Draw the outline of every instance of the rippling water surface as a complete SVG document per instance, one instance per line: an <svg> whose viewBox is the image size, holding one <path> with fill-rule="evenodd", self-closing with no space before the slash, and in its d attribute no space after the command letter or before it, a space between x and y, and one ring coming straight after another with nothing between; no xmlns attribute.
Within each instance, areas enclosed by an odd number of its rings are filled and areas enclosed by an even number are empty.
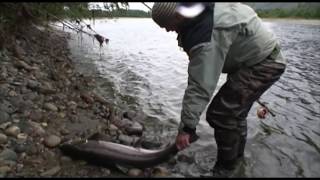
<svg viewBox="0 0 320 180"><path fill-rule="evenodd" d="M243 176L250 177L320 177L320 167L320 26L318 21L313 22L303 21L269 21L264 23L279 38L288 62L286 71L278 82L262 96L261 100L267 103L276 113L276 117L269 116L266 120L259 120L256 116L257 104L253 105L248 117L248 140L245 152L246 164L243 170ZM98 69L97 77L105 79L99 88L106 96L121 106L125 106L130 109L137 110L141 109L147 116L146 122L148 135L162 139L167 140L166 136L174 140L180 116L182 98L187 84L187 70L188 60L186 54L177 46L176 34L172 32L168 33L159 27L150 19L123 18L114 20L108 19L96 20L93 29L110 39L109 45L100 48L95 41L84 34L81 42L78 35L74 35L70 43L75 59L85 65L90 65L81 67L88 72L93 67ZM173 174L188 177L195 177L209 172L215 162L216 148L212 130L202 116L197 131L201 138L182 153L194 158L194 164L180 163L173 165L169 165ZM224 82L227 75L221 75L217 90Z"/></svg>

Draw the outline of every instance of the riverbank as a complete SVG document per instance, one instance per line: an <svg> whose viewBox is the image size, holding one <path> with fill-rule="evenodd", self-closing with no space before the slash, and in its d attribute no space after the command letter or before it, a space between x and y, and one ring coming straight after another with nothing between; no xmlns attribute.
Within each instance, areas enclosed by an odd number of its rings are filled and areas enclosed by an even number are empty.
<svg viewBox="0 0 320 180"><path fill-rule="evenodd" d="M320 20L318 19L312 19L296 18L262 18L262 20L268 22L268 21L271 22L277 22L284 23L282 22L289 23L301 24L312 25L320 25Z"/></svg>
<svg viewBox="0 0 320 180"><path fill-rule="evenodd" d="M95 90L97 84L95 78L77 71L75 67L76 62L71 58L68 43L70 35L65 32L33 25L24 28L23 32L15 37L12 48L0 50L0 65L1 69L0 80L0 177L122 177L169 176L169 171L160 166L154 167L147 176L144 170L133 168L111 168L91 165L82 160L73 160L61 153L58 146L63 143L85 139L93 135L102 139L127 145L147 148L148 145L138 144L142 140L144 128L142 124L143 116L136 112L122 110L114 106ZM148 148L152 148L152 144Z"/></svg>

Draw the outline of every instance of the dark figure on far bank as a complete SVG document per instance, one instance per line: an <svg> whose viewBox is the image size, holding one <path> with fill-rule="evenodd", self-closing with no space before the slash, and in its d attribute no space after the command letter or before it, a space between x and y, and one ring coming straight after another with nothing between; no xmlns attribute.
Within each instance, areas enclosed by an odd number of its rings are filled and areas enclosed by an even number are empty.
<svg viewBox="0 0 320 180"><path fill-rule="evenodd" d="M187 54L189 58L188 73L188 84L183 99L180 124L176 141L177 147L181 150L189 146L189 139L196 131L200 116L206 107L210 103L206 115L206 119L210 126L214 128L214 135L217 146L217 160L213 169L213 176L225 176L229 177L235 174L237 168L243 160L247 131L247 123L246 118L250 109L255 101L281 77L285 70L286 62L281 52L279 43L274 34L264 27L260 19L252 8L242 3L184 3L172 2L166 3L156 2L152 9L152 18L160 27L170 31L176 31L178 35L178 44ZM227 80L210 102L212 96L215 89L221 73L227 73Z"/></svg>

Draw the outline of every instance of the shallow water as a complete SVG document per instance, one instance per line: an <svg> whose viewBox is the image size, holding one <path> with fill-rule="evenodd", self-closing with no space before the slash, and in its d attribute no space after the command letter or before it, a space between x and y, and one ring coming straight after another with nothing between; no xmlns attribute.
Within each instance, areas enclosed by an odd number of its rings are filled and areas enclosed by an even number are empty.
<svg viewBox="0 0 320 180"><path fill-rule="evenodd" d="M117 20L105 19L96 20L93 29L110 40L109 44L100 49L98 43L84 34L81 43L77 35L73 35L70 45L74 57L81 65L82 70L88 73L94 73L99 78L103 80L98 90L102 92L108 98L124 108L143 111L147 116L145 123L147 130L146 135L163 141L174 140L176 134L180 116L182 98L187 84L187 66L188 62L186 54L177 46L176 34L172 32L168 33L164 30L159 28L151 19L122 18ZM263 120L259 120L256 115L258 104L254 104L248 116L248 140L245 152L246 164L241 174L246 177L320 177L320 60L320 26L318 21L279 21L267 20L264 24L275 33L279 39L288 62L286 71L278 82L260 98L276 113L275 117L269 116ZM194 163L181 162L174 165L164 164L169 166L174 175L189 177L195 177L209 172L215 162L216 148L212 130L202 115L197 131L201 139L180 153L194 158ZM217 89L224 83L226 76L221 74Z"/></svg>

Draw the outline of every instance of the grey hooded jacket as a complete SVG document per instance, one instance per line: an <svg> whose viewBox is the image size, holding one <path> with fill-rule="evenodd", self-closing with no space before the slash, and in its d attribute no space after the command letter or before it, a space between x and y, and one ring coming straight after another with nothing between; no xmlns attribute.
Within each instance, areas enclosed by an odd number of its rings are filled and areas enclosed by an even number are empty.
<svg viewBox="0 0 320 180"><path fill-rule="evenodd" d="M244 66L251 66L264 60L279 44L274 34L264 27L260 19L254 11L248 6L241 3L215 3L211 10L206 11L186 30L180 31L178 37L179 45L185 50L189 57L188 74L188 84L183 99L179 131L186 129L195 129L199 122L200 116L208 104L215 89L221 73L231 73ZM274 61L281 63L287 63L279 50Z"/></svg>

